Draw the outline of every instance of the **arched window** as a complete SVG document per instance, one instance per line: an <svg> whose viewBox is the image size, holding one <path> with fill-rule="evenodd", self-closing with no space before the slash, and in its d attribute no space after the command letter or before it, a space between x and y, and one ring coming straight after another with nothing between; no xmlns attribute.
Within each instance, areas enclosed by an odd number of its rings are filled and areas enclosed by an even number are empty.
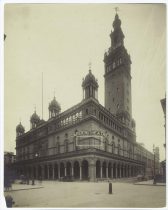
<svg viewBox="0 0 168 210"><path fill-rule="evenodd" d="M65 152L68 152L68 141L66 140L65 139L64 144Z"/></svg>
<svg viewBox="0 0 168 210"><path fill-rule="evenodd" d="M57 150L57 153L60 153L60 144L58 140L56 146Z"/></svg>
<svg viewBox="0 0 168 210"><path fill-rule="evenodd" d="M118 155L120 155L120 151L121 149L120 144L118 144Z"/></svg>
<svg viewBox="0 0 168 210"><path fill-rule="evenodd" d="M108 144L108 140L106 139L104 143L104 150L107 151Z"/></svg>
<svg viewBox="0 0 168 210"><path fill-rule="evenodd" d="M68 137L68 133L65 133L65 139L69 138Z"/></svg>
<svg viewBox="0 0 168 210"><path fill-rule="evenodd" d="M114 143L112 143L112 154L114 154Z"/></svg>

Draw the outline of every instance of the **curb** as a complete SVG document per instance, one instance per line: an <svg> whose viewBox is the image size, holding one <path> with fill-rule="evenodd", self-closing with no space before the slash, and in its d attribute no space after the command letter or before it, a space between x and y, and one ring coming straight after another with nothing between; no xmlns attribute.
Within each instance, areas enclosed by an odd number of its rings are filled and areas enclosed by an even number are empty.
<svg viewBox="0 0 168 210"><path fill-rule="evenodd" d="M153 184L138 184L134 183L134 185L141 185L145 186L143 185L150 186L165 186L166 188L166 185Z"/></svg>
<svg viewBox="0 0 168 210"><path fill-rule="evenodd" d="M23 190L29 190L36 189L45 188L43 187L36 187L32 188L26 188L28 189L24 188L20 189L15 189L8 191L4 191L5 193L8 192L18 191Z"/></svg>

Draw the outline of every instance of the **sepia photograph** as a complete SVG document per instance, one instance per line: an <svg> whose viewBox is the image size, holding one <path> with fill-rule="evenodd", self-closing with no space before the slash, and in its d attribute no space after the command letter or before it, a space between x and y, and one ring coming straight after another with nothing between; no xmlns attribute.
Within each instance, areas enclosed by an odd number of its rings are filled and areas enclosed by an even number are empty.
<svg viewBox="0 0 168 210"><path fill-rule="evenodd" d="M3 3L4 16L3 45L4 54L3 87L3 130L2 149L3 163L2 198L4 202L3 207L12 208L131 208L161 208L166 207L166 49L166 32L167 28L166 19L166 3L84 3L27 3Z"/></svg>

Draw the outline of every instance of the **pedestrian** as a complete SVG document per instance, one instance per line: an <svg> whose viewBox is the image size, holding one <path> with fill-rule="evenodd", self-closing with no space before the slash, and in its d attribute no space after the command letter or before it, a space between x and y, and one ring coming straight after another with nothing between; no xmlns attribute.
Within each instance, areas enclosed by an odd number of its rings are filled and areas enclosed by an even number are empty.
<svg viewBox="0 0 168 210"><path fill-rule="evenodd" d="M13 204L15 204L15 201L14 203L13 199L10 195L6 195L5 197L6 205L8 208L12 208Z"/></svg>

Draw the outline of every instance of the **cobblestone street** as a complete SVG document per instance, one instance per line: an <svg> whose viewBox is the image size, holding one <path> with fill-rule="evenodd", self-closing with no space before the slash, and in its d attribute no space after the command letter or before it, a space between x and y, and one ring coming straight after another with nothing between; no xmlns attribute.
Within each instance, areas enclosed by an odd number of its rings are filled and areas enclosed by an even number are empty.
<svg viewBox="0 0 168 210"><path fill-rule="evenodd" d="M14 207L112 207L152 207L164 207L166 204L166 186L139 185L135 185L131 183L127 183L113 182L113 194L111 195L108 194L108 182L91 183L87 182L62 182L44 181L41 183L36 182L36 185L25 185L13 184L13 191L5 192L5 195L9 194L14 198L15 203Z"/></svg>

